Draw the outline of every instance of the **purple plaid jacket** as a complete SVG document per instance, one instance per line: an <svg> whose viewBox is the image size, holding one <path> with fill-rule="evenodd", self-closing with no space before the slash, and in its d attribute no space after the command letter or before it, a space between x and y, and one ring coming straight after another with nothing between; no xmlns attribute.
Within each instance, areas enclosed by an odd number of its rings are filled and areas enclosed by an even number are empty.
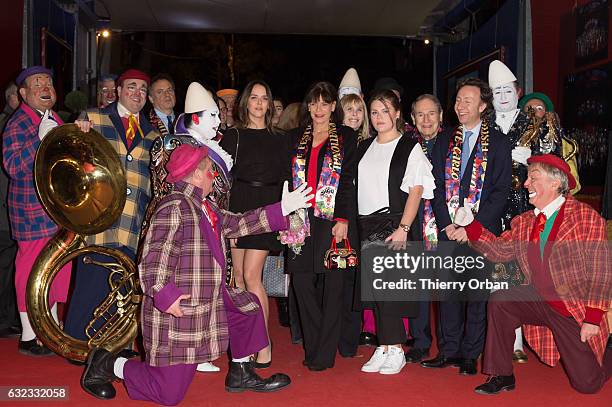
<svg viewBox="0 0 612 407"><path fill-rule="evenodd" d="M57 226L46 213L38 198L34 184L33 173L36 152L40 142L38 135L38 128L41 118L34 110L23 102L9 120L3 134L3 162L10 179L8 198L9 215L13 239L20 241L36 240L54 235L57 230ZM53 117L59 125L64 124L56 113L52 112Z"/></svg>
<svg viewBox="0 0 612 407"><path fill-rule="evenodd" d="M147 362L152 366L167 366L179 364L193 364L217 359L228 347L229 333L222 290L227 290L234 306L245 314L259 312L259 307L252 294L242 290L225 286L225 239L286 229L287 222L278 203L240 214L214 209L218 217L216 235L202 209L202 190L184 182L176 182L173 191L159 202L143 244L142 260L139 265L140 282L144 293L141 315L143 339L147 355ZM182 294L189 294L191 298L180 302L185 316L178 318L163 312Z"/></svg>

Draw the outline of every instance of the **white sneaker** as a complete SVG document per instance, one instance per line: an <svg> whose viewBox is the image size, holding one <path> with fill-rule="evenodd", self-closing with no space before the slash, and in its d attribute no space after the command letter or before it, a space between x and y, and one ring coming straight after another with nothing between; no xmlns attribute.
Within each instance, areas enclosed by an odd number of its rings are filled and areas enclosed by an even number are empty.
<svg viewBox="0 0 612 407"><path fill-rule="evenodd" d="M213 363L209 362L205 362L198 364L196 370L200 372L208 372L206 373L215 372L219 372L220 368L214 365Z"/></svg>
<svg viewBox="0 0 612 407"><path fill-rule="evenodd" d="M406 364L405 356L403 350L397 347L389 347L386 358L383 365L380 368L379 373L382 374L389 375L396 374L400 373L403 368Z"/></svg>
<svg viewBox="0 0 612 407"><path fill-rule="evenodd" d="M384 351L384 346L378 346L369 361L364 364L361 369L362 372L374 373L378 372L385 362L387 357L388 353Z"/></svg>

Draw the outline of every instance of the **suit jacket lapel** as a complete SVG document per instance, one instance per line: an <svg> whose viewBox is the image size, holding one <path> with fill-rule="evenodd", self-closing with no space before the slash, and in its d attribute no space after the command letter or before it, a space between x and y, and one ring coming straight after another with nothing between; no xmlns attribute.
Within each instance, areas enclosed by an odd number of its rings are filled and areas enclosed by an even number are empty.
<svg viewBox="0 0 612 407"><path fill-rule="evenodd" d="M212 253L214 258L223 270L226 267L224 254L222 250L221 243L219 235L215 236L213 229L206 216L202 216L200 222L200 228L201 232L204 236L209 247ZM218 220L219 225L222 224Z"/></svg>
<svg viewBox="0 0 612 407"><path fill-rule="evenodd" d="M127 149L127 142L125 134L126 130L120 117L117 108L117 104L113 102L113 104L106 108L108 114L116 130Z"/></svg>

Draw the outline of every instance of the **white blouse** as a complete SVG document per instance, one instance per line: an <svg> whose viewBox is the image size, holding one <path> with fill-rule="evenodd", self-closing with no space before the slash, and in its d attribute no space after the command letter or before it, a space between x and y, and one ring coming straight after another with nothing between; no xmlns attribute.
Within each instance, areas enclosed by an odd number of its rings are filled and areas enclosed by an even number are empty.
<svg viewBox="0 0 612 407"><path fill-rule="evenodd" d="M388 185L389 170L392 157L401 136L394 140L381 145L375 138L358 165L358 211L360 215L366 215L389 206ZM412 186L423 186L423 199L432 199L435 182L432 172L432 166L422 150L421 146L417 143L410 153L400 189L408 194Z"/></svg>

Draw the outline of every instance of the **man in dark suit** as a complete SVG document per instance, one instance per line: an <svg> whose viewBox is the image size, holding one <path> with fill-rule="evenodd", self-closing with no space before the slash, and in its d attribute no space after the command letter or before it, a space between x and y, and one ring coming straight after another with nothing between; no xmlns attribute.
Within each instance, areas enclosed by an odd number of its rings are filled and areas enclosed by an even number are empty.
<svg viewBox="0 0 612 407"><path fill-rule="evenodd" d="M436 180L436 188L434 192L433 209L438 228L441 253L448 250L455 256L478 256L464 243L468 240L465 233L456 236L453 218L458 208L465 200L476 214L476 218L489 230L498 236L501 232L501 218L504 212L511 185L511 149L507 138L486 119L491 110L492 92L485 82L477 78L466 78L458 83L455 109L460 125L439 135L432 155L433 173ZM433 359L421 362L422 366L430 368L441 368L450 365L460 366L459 374L472 375L477 373L476 360L483 350L486 327L486 300L482 296L440 301L440 307L438 344L439 354ZM483 269L467 269L461 274L469 278L484 278L488 268ZM449 242L448 235L453 235L459 244L455 245Z"/></svg>

